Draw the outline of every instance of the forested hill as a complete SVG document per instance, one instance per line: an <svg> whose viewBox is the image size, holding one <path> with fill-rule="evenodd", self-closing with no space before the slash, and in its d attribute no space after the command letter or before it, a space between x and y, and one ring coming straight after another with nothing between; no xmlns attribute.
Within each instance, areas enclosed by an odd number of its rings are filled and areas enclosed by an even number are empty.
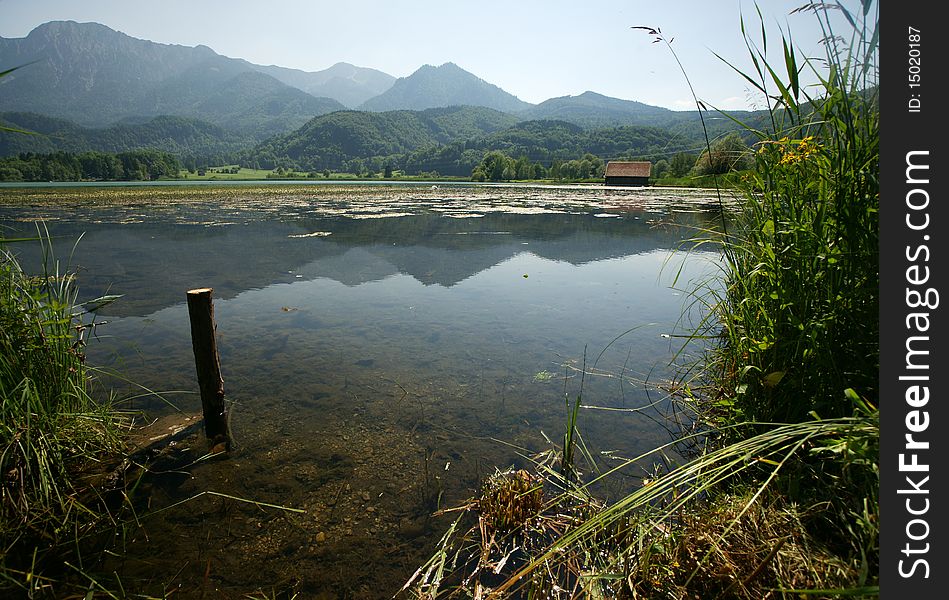
<svg viewBox="0 0 949 600"><path fill-rule="evenodd" d="M343 111L317 117L298 130L264 142L247 155L248 162L257 164L262 168L272 168L278 164L309 170L338 169L354 159L370 159L374 157L401 155L425 147L431 147L485 135L514 125L518 120L513 116L487 108L466 106L413 111L406 110L381 112Z"/></svg>
<svg viewBox="0 0 949 600"><path fill-rule="evenodd" d="M297 131L268 140L244 155L242 162L251 166L268 169L279 166L308 171L317 171L325 169L359 172L368 167L379 171L386 165L412 173L436 171L443 175L468 176L487 151L500 150L512 156L526 156L529 160L550 165L551 161L575 159L588 152L605 159L626 158L664 158L683 152L698 153L701 149L701 129L691 129L688 136L659 128L627 126L589 130L564 121L529 121L517 123L513 116L483 108L456 107L423 111L392 111L380 113L347 111L317 117Z"/></svg>
<svg viewBox="0 0 949 600"><path fill-rule="evenodd" d="M103 128L86 128L69 121L32 113L0 113L0 124L15 129L31 131L32 135L0 131L0 156L11 156L26 152L47 153L62 151L75 153L93 151L116 153L144 149L156 149L172 153L184 161L193 158L200 164L221 164L231 161L241 151L253 144L253 139L239 135L207 122L183 117L163 116L152 118L129 118L124 122Z"/></svg>
<svg viewBox="0 0 949 600"><path fill-rule="evenodd" d="M513 157L525 156L530 160L548 164L554 160L569 160L587 153L593 154L606 160L624 158L662 158L682 152L697 152L701 150L700 142L692 136L686 137L677 136L664 129L652 127L626 126L595 129L585 129L563 121L542 120L522 122L515 126L470 142L469 146L486 150L500 150Z"/></svg>
<svg viewBox="0 0 949 600"><path fill-rule="evenodd" d="M701 126L671 128L628 126L587 129L565 121L549 120L518 121L513 115L482 107L463 106L413 111L389 111L385 112L339 111L313 118L302 127L257 144L254 138L199 120L182 117L129 118L105 128L86 128L66 120L30 113L0 113L0 125L36 132L35 136L0 131L0 156L14 156L21 153L82 152L121 152L153 148L172 153L189 167L240 163L244 166L267 169L282 168L309 171L381 172L386 166L412 174L437 172L442 175L469 176L487 152L498 150L512 157L522 157L545 166L591 154L603 159L670 159L678 153L700 154L705 145Z"/></svg>

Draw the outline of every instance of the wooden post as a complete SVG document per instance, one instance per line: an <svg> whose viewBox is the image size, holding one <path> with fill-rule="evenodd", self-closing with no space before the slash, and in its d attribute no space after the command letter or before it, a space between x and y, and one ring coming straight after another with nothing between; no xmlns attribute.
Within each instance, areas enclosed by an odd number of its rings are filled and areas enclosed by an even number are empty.
<svg viewBox="0 0 949 600"><path fill-rule="evenodd" d="M200 288L187 291L187 298L194 355L203 409L205 433L214 447L223 443L229 450L230 442L224 398L224 387L220 369L220 361L216 345L215 334L216 328L214 317L211 288Z"/></svg>

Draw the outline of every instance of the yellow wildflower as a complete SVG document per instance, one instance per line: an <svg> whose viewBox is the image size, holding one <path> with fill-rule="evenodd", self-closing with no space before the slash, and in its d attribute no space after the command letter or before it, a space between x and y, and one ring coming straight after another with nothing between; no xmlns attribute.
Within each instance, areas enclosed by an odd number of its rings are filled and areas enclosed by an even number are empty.
<svg viewBox="0 0 949 600"><path fill-rule="evenodd" d="M792 150L790 150L785 152L780 161L779 164L783 165L792 164L799 162L804 159L804 155L798 153Z"/></svg>

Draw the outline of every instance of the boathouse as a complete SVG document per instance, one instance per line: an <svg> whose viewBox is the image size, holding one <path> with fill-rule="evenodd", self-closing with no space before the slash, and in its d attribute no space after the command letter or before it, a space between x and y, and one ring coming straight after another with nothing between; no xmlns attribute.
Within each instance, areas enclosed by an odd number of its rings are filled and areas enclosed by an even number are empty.
<svg viewBox="0 0 949 600"><path fill-rule="evenodd" d="M630 186L647 186L651 169L651 162L647 161L608 161L605 172L605 185Z"/></svg>

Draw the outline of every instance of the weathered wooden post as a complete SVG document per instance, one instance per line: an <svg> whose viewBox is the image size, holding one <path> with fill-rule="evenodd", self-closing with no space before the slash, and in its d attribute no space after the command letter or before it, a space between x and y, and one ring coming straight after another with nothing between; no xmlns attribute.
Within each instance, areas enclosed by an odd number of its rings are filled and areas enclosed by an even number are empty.
<svg viewBox="0 0 949 600"><path fill-rule="evenodd" d="M206 436L211 440L212 448L224 443L226 449L230 449L230 434L228 428L223 381L220 370L220 363L215 336L216 327L214 317L211 288L200 288L187 291L187 297L193 348L202 403Z"/></svg>

